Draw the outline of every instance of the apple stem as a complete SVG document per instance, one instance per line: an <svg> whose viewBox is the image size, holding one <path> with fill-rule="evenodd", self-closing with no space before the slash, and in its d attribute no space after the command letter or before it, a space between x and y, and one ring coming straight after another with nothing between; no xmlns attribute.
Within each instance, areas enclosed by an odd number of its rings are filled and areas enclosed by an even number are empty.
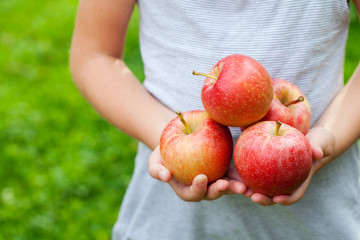
<svg viewBox="0 0 360 240"><path fill-rule="evenodd" d="M305 101L304 100L304 97L303 96L299 96L297 99L290 101L283 105L288 106L301 102Z"/></svg>
<svg viewBox="0 0 360 240"><path fill-rule="evenodd" d="M192 133L188 125L183 117L182 113L180 112L182 111L177 111L176 113L180 119L184 126L188 134L191 134Z"/></svg>
<svg viewBox="0 0 360 240"><path fill-rule="evenodd" d="M217 77L212 75L207 74L199 72L198 72L194 70L192 74L195 75L199 75L211 78L217 80Z"/></svg>
<svg viewBox="0 0 360 240"><path fill-rule="evenodd" d="M275 135L276 136L280 135L279 134L279 130L282 124L281 122L277 120L276 122Z"/></svg>

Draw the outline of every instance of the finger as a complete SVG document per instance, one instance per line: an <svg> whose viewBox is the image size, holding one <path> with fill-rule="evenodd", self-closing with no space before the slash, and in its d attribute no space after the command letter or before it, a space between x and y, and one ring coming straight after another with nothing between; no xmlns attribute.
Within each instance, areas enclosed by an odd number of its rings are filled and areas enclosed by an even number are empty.
<svg viewBox="0 0 360 240"><path fill-rule="evenodd" d="M160 151L158 146L150 155L148 161L148 171L150 175L151 176L159 181L168 182L171 180L172 176L172 175L168 169L163 165L161 156Z"/></svg>
<svg viewBox="0 0 360 240"><path fill-rule="evenodd" d="M186 201L190 201L197 202L203 200L207 190L207 176L203 174L200 174L193 179L192 185L186 185L180 182L173 178L169 181L169 183L172 188L175 192L182 200Z"/></svg>
<svg viewBox="0 0 360 240"><path fill-rule="evenodd" d="M225 194L227 189L228 189L229 183L228 181L223 179L220 179L208 186L207 192L204 198L204 199L209 200L214 200L219 198Z"/></svg>
<svg viewBox="0 0 360 240"><path fill-rule="evenodd" d="M234 194L243 194L248 191L246 190L248 189L246 185L242 182L234 180L230 180L229 178L229 185L228 189L226 193L227 195Z"/></svg>
<svg viewBox="0 0 360 240"><path fill-rule="evenodd" d="M317 127L310 129L310 130L306 135L307 138L312 146L317 146L321 149L323 157L329 155L332 150L335 146L335 138L333 134L327 130L326 130L322 128ZM316 160L321 155L316 155L318 156L314 156ZM315 149L316 152L320 152L319 151Z"/></svg>
<svg viewBox="0 0 360 240"><path fill-rule="evenodd" d="M297 202L302 198L305 193L308 184L306 184L302 186L297 190L293 193L289 195L280 195L273 197L273 201L277 203L282 205L287 206L291 205Z"/></svg>
<svg viewBox="0 0 360 240"><path fill-rule="evenodd" d="M246 191L243 195L248 198L252 196L254 193L250 188L246 188L248 189Z"/></svg>
<svg viewBox="0 0 360 240"><path fill-rule="evenodd" d="M274 197L273 201L281 205L288 206L294 203L295 203L293 199L288 195L280 195L275 197Z"/></svg>
<svg viewBox="0 0 360 240"><path fill-rule="evenodd" d="M308 177L305 181L296 191L289 195L281 195L273 197L273 201L282 205L289 206L287 205L291 205L299 201L304 195L308 186L309 186L313 173L314 172L311 172Z"/></svg>
<svg viewBox="0 0 360 240"><path fill-rule="evenodd" d="M321 160L319 159L323 158L323 152L321 148L321 147L318 146L313 144L309 144L311 145L311 147L313 154L313 158L316 160Z"/></svg>
<svg viewBox="0 0 360 240"><path fill-rule="evenodd" d="M259 204L263 206L268 206L276 204L277 203L273 201L272 198L271 198L259 193L255 193L251 196L251 200L254 202Z"/></svg>
<svg viewBox="0 0 360 240"><path fill-rule="evenodd" d="M236 169L234 165L230 165L229 169L226 175L226 178L229 182L230 183L227 194L246 194L247 196L248 197L252 195L253 193L246 185L243 181Z"/></svg>
<svg viewBox="0 0 360 240"><path fill-rule="evenodd" d="M288 206L293 204L297 202L302 198L303 194L295 194L293 195L283 195L275 196L273 199L273 201L281 205Z"/></svg>

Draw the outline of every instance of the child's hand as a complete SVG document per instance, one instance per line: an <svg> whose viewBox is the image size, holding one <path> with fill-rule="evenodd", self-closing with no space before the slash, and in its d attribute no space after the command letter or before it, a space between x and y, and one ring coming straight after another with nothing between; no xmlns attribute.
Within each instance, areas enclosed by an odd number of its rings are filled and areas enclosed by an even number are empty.
<svg viewBox="0 0 360 240"><path fill-rule="evenodd" d="M213 183L209 185L208 184L206 175L202 174L199 175L194 178L192 185L186 185L174 179L168 169L162 164L161 153L160 155L159 145L152 153L149 157L148 162L148 170L150 175L156 179L163 182L169 183L169 184L180 198L185 201L190 201L197 202L203 200L214 200L224 195L241 194L245 194L245 196L251 196L252 193L241 180L234 166L231 165L228 172L224 178L220 179Z"/></svg>
<svg viewBox="0 0 360 240"><path fill-rule="evenodd" d="M313 151L313 163L311 171L308 177L305 181L296 191L289 195L281 195L271 198L259 193L255 193L244 184L241 178L238 174L234 166L230 165L229 169L225 177L209 185L207 183L207 177L202 174L197 176L193 181L192 185L189 186L181 183L174 179L168 169L166 169L162 163L159 147L157 147L149 157L149 172L152 177L161 181L169 183L178 196L185 201L215 200L223 195L242 194L246 197L251 197L252 202L265 206L273 205L277 203L284 205L292 205L301 199L305 193L313 175L329 162L329 157L331 149L333 149L334 141L333 136L326 130L319 128L315 128L310 130L306 136L309 141Z"/></svg>

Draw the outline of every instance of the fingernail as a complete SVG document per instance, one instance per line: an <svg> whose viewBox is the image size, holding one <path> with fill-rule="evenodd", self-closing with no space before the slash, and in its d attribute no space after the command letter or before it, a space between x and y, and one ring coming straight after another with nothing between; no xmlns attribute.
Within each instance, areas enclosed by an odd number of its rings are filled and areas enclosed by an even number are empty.
<svg viewBox="0 0 360 240"><path fill-rule="evenodd" d="M159 173L159 177L161 181L165 181L165 180L167 176L167 172L163 170L162 169Z"/></svg>
<svg viewBox="0 0 360 240"><path fill-rule="evenodd" d="M207 181L205 180L207 179L201 179L197 181L197 185L200 187L204 187L205 186Z"/></svg>

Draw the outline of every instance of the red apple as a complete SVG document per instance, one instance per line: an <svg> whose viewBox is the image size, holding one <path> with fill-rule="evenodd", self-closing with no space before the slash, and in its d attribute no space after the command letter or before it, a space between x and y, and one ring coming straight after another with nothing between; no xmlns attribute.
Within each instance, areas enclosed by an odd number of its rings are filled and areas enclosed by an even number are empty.
<svg viewBox="0 0 360 240"><path fill-rule="evenodd" d="M265 116L262 121L270 120L275 121L279 120L280 121L296 128L304 134L305 134L309 131L311 120L311 111L310 106L308 101L304 95L297 86L283 79L273 79L274 97L270 106L269 110Z"/></svg>
<svg viewBox="0 0 360 240"><path fill-rule="evenodd" d="M160 141L160 150L164 166L171 172L175 179L185 184L191 184L195 176L201 174L205 174L208 178L208 183L214 182L225 174L228 169L232 157L233 145L232 136L228 127L222 125L216 122L204 111L189 111L182 114L178 111L178 117L174 118L164 129Z"/></svg>
<svg viewBox="0 0 360 240"><path fill-rule="evenodd" d="M273 89L271 79L265 68L258 62L252 58L244 55L235 54L226 57L222 59L211 69L209 74L205 74L194 71L193 75L202 75L207 77L202 88L201 97L204 108L212 119L224 125L236 127L249 125L260 120L267 112L273 97Z"/></svg>
<svg viewBox="0 0 360 240"><path fill-rule="evenodd" d="M271 197L279 195L290 194L298 188L305 180L308 176L310 172L312 164L312 151L309 143L305 136L300 131L293 127L279 122L271 121L261 121L247 128L240 136L235 146L234 153L234 161L236 169L246 185L255 192Z"/></svg>

